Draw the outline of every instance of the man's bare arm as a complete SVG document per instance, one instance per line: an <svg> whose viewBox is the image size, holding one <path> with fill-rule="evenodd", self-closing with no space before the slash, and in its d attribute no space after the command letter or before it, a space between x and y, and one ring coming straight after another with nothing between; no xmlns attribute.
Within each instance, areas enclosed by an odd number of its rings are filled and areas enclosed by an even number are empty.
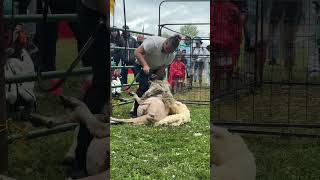
<svg viewBox="0 0 320 180"><path fill-rule="evenodd" d="M143 71L147 74L149 74L150 68L144 57L145 53L144 49L142 45L140 45L135 51L135 56L139 62L143 67Z"/></svg>
<svg viewBox="0 0 320 180"><path fill-rule="evenodd" d="M135 51L135 53L134 51L135 56L139 62L142 66L148 65L145 59L144 58L145 53L144 49L142 45L140 45Z"/></svg>

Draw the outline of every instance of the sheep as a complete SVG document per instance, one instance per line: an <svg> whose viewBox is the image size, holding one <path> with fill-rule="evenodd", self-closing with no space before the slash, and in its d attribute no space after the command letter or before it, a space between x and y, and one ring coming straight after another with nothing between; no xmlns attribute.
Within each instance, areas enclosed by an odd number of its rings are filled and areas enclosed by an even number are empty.
<svg viewBox="0 0 320 180"><path fill-rule="evenodd" d="M75 98L71 97L67 97L62 95L61 99L63 103L66 108L69 108L73 111L69 114L61 118L63 120L51 120L58 124L67 123L72 123L77 122L86 125L90 132L94 137L90 143L87 153L87 160L86 164L87 170L89 177L84 179L96 179L104 177L106 180L108 171L106 171L107 167L106 158L108 154L107 149L109 142L109 138L108 123L106 123L106 116L103 114L97 114L93 115L85 104L81 101ZM79 130L79 127L77 127L74 132L74 140L65 157L65 162L71 163L75 157L75 151L77 143L77 138Z"/></svg>
<svg viewBox="0 0 320 180"><path fill-rule="evenodd" d="M243 139L238 135L232 134L225 129L220 127L212 127L211 130L211 136L213 144L211 144L211 165L212 179L219 180L256 180L256 169L255 160L253 154L249 150Z"/></svg>
<svg viewBox="0 0 320 180"><path fill-rule="evenodd" d="M131 93L133 97L139 105L137 112L137 118L125 119L120 119L111 117L111 122L122 123L127 123L137 125L153 124L155 126L165 125L178 126L187 122L191 121L190 112L185 104L182 103L175 100L172 94L168 85L165 81L157 80L151 82L150 88L145 92L140 99L135 93Z"/></svg>

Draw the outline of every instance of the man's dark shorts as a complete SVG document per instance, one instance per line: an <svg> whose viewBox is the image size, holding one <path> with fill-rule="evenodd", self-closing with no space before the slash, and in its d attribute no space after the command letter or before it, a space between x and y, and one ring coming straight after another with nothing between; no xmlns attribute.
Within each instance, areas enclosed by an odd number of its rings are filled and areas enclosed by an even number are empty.
<svg viewBox="0 0 320 180"><path fill-rule="evenodd" d="M149 84L150 76L151 74L155 74L156 72L156 70L150 70L150 73L148 75L144 73L143 69L142 71L142 66L136 63L134 63L134 69L136 73L139 76L136 79L136 80L139 84L139 88L138 88L136 93L140 98L149 88Z"/></svg>

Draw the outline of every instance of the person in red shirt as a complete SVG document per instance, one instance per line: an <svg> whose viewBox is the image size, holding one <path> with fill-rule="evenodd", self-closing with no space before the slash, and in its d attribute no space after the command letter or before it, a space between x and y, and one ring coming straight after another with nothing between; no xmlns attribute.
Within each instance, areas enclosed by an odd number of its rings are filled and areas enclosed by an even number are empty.
<svg viewBox="0 0 320 180"><path fill-rule="evenodd" d="M182 87L185 79L186 73L186 66L184 62L184 57L182 52L180 52L173 61L170 66L169 77L168 81L171 87L173 93L177 92L175 91L178 90L182 90Z"/></svg>
<svg viewBox="0 0 320 180"><path fill-rule="evenodd" d="M245 19L241 13L238 5L228 0L215 2L211 1L211 14L210 12L211 20L210 27L211 33L211 41L213 57L213 65L211 70L213 77L214 95L214 99L220 95L220 85L224 75L226 77L227 89L230 89L232 84L232 77L234 69L239 57L240 51L240 47L242 39L242 31Z"/></svg>

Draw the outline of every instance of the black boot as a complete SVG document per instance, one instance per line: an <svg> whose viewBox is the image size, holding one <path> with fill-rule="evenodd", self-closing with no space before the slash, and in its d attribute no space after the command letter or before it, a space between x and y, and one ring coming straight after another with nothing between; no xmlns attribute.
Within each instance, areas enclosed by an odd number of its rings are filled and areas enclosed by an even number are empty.
<svg viewBox="0 0 320 180"><path fill-rule="evenodd" d="M79 167L77 161L76 163L76 159L73 163L71 171L68 175L68 177L72 177L70 178L75 179L83 178L88 176L86 169L82 168Z"/></svg>
<svg viewBox="0 0 320 180"><path fill-rule="evenodd" d="M134 102L134 107L133 111L131 115L131 118L136 118L137 116L137 111L139 104L138 105L137 101Z"/></svg>

